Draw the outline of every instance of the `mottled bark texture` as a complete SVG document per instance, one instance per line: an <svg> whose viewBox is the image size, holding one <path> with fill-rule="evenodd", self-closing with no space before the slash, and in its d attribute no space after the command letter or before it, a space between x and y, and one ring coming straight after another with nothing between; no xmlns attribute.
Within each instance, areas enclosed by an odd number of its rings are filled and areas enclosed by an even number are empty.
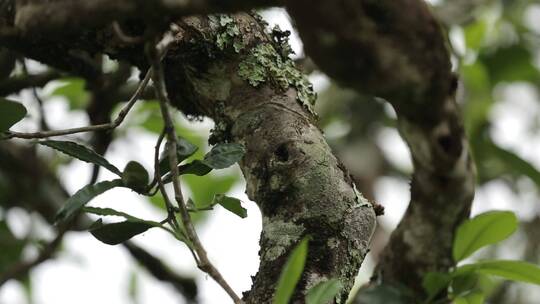
<svg viewBox="0 0 540 304"><path fill-rule="evenodd" d="M379 282L408 286L420 299L423 295L420 278L428 271L445 271L454 264L451 253L454 231L458 224L468 217L474 192L475 174L462 124L460 112L455 100L456 78L452 75L449 54L444 36L439 25L432 15L428 6L422 0L395 0L389 1L359 0L343 0L321 1L314 5L308 0L292 0L287 3L288 10L296 23L307 52L321 69L340 82L361 92L385 98L392 104L398 114L398 128L411 150L415 169L411 185L411 200L408 210L398 227L393 233L375 275Z"/></svg>
<svg viewBox="0 0 540 304"><path fill-rule="evenodd" d="M357 195L349 175L332 154L320 131L315 125L307 104L303 98L312 94L302 77L281 53L286 46L264 32L260 21L246 14L240 14L231 21L222 15L214 21L203 18L185 19L179 42L165 60L168 85L173 101L178 100L181 108L188 108L194 115L202 114L211 116L217 124L214 136L217 140L231 140L244 144L248 152L240 164L247 182L247 195L259 204L263 217L263 228L260 253L261 263L251 291L244 293L246 303L270 303L281 270L292 248L306 235L312 235L305 272L294 296L293 303L302 303L307 289L320 281L337 277L345 285L338 298L338 303L344 303L367 249L375 224L375 216L371 205ZM221 33L239 33L224 37ZM225 39L223 46L219 46L219 39ZM214 27L212 22L217 22L220 26ZM197 105L189 109L187 104Z"/></svg>
<svg viewBox="0 0 540 304"><path fill-rule="evenodd" d="M261 264L252 289L244 294L246 303L270 303L280 272L290 252L303 236L310 235L312 239L305 271L294 296L293 303L302 303L307 289L320 281L332 278L340 279L344 287L338 295L336 303L344 303L365 255L375 226L375 215L371 205L357 194L349 174L333 155L316 125L309 106L315 97L309 84L288 58L289 52L283 33L265 33L263 21L246 13L232 16L189 17L177 22L175 41L164 60L165 76L168 92L173 104L189 115L212 117L217 124L212 137L212 142L227 141L242 142L248 150L240 165L246 179L248 196L259 204L263 217L263 230L261 238ZM62 47L58 46L54 36L35 36L13 31L0 39L14 49L56 67L77 71L77 66L67 64L61 55L71 56L70 46L87 56L104 51L114 58L127 60L143 69L146 65L142 46L122 44L108 29L84 31L84 35L72 35L62 38ZM45 56L40 51L50 53L54 49L56 56Z"/></svg>

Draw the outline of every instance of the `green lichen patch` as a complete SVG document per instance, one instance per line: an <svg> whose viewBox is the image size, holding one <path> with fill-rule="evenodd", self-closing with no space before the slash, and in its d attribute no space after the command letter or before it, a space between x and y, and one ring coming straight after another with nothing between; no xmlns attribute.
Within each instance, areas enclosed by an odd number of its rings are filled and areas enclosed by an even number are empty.
<svg viewBox="0 0 540 304"><path fill-rule="evenodd" d="M275 219L272 220L266 217L263 217L264 237L268 238L268 243L267 250L262 257L265 260L272 261L278 258L286 252L286 251L292 244L300 239L305 229L302 225L298 225L293 223Z"/></svg>
<svg viewBox="0 0 540 304"><path fill-rule="evenodd" d="M232 47L236 53L240 53L245 47L240 30L236 22L231 16L227 15L210 15L209 17L210 25L217 33L215 37L215 42L217 47L222 51Z"/></svg>
<svg viewBox="0 0 540 304"><path fill-rule="evenodd" d="M264 83L268 83L279 89L284 91L291 87L297 89L297 100L309 111L315 115L312 106L315 102L316 98L316 94L313 90L312 84L308 80L299 70L295 68L294 63L290 58L282 56L274 47L272 43L262 43L251 50L246 59L241 62L239 66L238 75L252 86L257 87Z"/></svg>

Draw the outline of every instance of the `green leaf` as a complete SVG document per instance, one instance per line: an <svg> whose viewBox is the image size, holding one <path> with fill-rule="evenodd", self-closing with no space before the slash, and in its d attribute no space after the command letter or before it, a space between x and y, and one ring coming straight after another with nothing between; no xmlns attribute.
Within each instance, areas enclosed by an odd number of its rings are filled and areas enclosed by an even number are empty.
<svg viewBox="0 0 540 304"><path fill-rule="evenodd" d="M316 285L310 288L306 296L306 304L326 304L333 300L342 288L342 285L340 281L336 279L331 279L331 280L320 282Z"/></svg>
<svg viewBox="0 0 540 304"><path fill-rule="evenodd" d="M454 241L453 248L453 256L455 261L458 262L466 258L482 247L500 242L514 233L517 228L518 222L514 213L507 211L491 211L479 215L466 221L458 227Z"/></svg>
<svg viewBox="0 0 540 304"><path fill-rule="evenodd" d="M231 143L227 143L225 144L219 144L213 147L210 152L206 154L203 160L194 160L187 164L179 166L179 175L185 175L190 174L199 176L203 176L215 169L221 169L229 167L239 161L240 161L245 153L245 150L242 145ZM170 183L172 180L172 174L168 174L162 179L163 183Z"/></svg>
<svg viewBox="0 0 540 304"><path fill-rule="evenodd" d="M424 276L422 284L423 288L426 290L428 297L428 301L434 298L442 291L447 289L452 279L451 275L447 273L433 272L429 272Z"/></svg>
<svg viewBox="0 0 540 304"><path fill-rule="evenodd" d="M483 42L486 33L487 25L486 21L480 20L469 25L464 28L465 39L466 45L469 49L476 50L480 48Z"/></svg>
<svg viewBox="0 0 540 304"><path fill-rule="evenodd" d="M466 295L455 298L453 302L455 304L483 304L485 299L485 295L481 292L480 291L476 291Z"/></svg>
<svg viewBox="0 0 540 304"><path fill-rule="evenodd" d="M493 52L480 53L478 60L484 63L489 72L489 74L493 84L497 84L499 82L505 82L526 81L536 83L540 78L540 73L533 63L534 61L534 54L527 48L525 44L516 44L495 49L497 50Z"/></svg>
<svg viewBox="0 0 540 304"><path fill-rule="evenodd" d="M155 227L155 225L151 223L144 221L133 221L129 220L121 222L109 224L103 224L98 219L90 230L90 233L96 238L105 244L114 245L122 243L126 241L139 234L143 233L149 229Z"/></svg>
<svg viewBox="0 0 540 304"><path fill-rule="evenodd" d="M456 272L452 273L453 277L451 284L451 290L454 295L462 295L467 294L474 290L478 289L479 285L482 275L471 271L466 271L462 272Z"/></svg>
<svg viewBox="0 0 540 304"><path fill-rule="evenodd" d="M71 197L67 201L65 204L57 214L56 217L56 223L64 222L70 219L79 212L81 208L97 196L113 188L117 187L121 187L123 185L122 180L118 179L110 181L106 181L86 186L77 192Z"/></svg>
<svg viewBox="0 0 540 304"><path fill-rule="evenodd" d="M71 109L82 109L86 107L90 99L90 95L85 89L86 85L84 79L80 78L66 78L62 80L66 83L55 89L50 95L53 96L58 96L65 97L68 101Z"/></svg>
<svg viewBox="0 0 540 304"><path fill-rule="evenodd" d="M179 164L186 159L193 155L199 148L188 141L180 137L177 142L177 152L178 164ZM166 173L170 172L169 158L167 149L166 148L162 155L159 163L159 167L161 176L165 175Z"/></svg>
<svg viewBox="0 0 540 304"><path fill-rule="evenodd" d="M234 143L226 143L224 144L219 144L213 147L210 152L205 155L204 159L204 163L214 169L221 169L226 168L240 161L245 153L245 149L242 145Z"/></svg>
<svg viewBox="0 0 540 304"><path fill-rule="evenodd" d="M156 224L159 225L159 223L156 223L148 221L143 220L135 217L123 212L110 208L89 207L85 207L84 206L83 211L89 213L102 216L118 216L123 217L129 220L136 221L143 221Z"/></svg>
<svg viewBox="0 0 540 304"><path fill-rule="evenodd" d="M296 286L302 275L308 251L308 247L309 237L304 237L293 250L281 273L277 286L273 302L275 304L287 304L294 292Z"/></svg>
<svg viewBox="0 0 540 304"><path fill-rule="evenodd" d="M203 176L207 174L212 171L213 168L206 164L205 161L199 160L195 160L185 165L179 166L179 173L182 175L191 174L199 176Z"/></svg>
<svg viewBox="0 0 540 304"><path fill-rule="evenodd" d="M540 285L540 267L537 265L521 261L505 260L486 260L471 264L464 265L455 270L456 274L466 273L472 271L477 273L498 276L509 280L525 282Z"/></svg>
<svg viewBox="0 0 540 304"><path fill-rule="evenodd" d="M241 206L241 200L221 194L216 194L214 197L212 204L213 205L219 204L220 205L226 209L242 218L246 218L247 216L247 210Z"/></svg>
<svg viewBox="0 0 540 304"><path fill-rule="evenodd" d="M148 185L149 181L149 175L145 168L139 163L134 161L130 161L126 166L122 175L122 180L125 186L139 193L144 193Z"/></svg>
<svg viewBox="0 0 540 304"><path fill-rule="evenodd" d="M122 176L122 172L116 167L110 163L104 158L91 149L77 143L68 141L63 141L48 140L44 141L40 141L39 144L52 148L68 155L76 158L82 161L95 164L101 166L118 175L118 176Z"/></svg>
<svg viewBox="0 0 540 304"><path fill-rule="evenodd" d="M4 132L8 130L15 124L24 118L27 113L26 108L20 103L2 98L0 98L0 133Z"/></svg>

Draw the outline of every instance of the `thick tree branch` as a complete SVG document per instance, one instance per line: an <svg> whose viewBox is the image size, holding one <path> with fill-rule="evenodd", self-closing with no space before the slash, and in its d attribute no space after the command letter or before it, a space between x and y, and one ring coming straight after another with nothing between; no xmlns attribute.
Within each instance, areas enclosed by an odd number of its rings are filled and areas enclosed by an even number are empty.
<svg viewBox="0 0 540 304"><path fill-rule="evenodd" d="M113 1L107 0L68 0L46 1L18 0L19 5L15 19L15 26L25 33L40 34L51 33L55 35L63 35L83 29L107 25L116 20L121 20L138 18L143 19L152 19L162 21L185 16L200 14L233 12L272 6L280 6L281 0L170 0L117 0Z"/></svg>
<svg viewBox="0 0 540 304"><path fill-rule="evenodd" d="M340 82L361 92L383 97L393 105L398 115L398 128L411 149L415 169L412 181L410 205L401 223L394 232L384 253L376 275L382 282L407 286L414 290L420 298L423 294L421 279L427 271L445 271L454 264L451 253L454 231L458 224L467 218L474 192L475 174L463 128L459 109L455 101L456 78L451 73L449 56L444 36L426 4L420 0L395 0L389 1L355 0L321 1L309 10L305 10L311 1L303 0L292 0L287 3L288 10L296 22L308 54L322 70Z"/></svg>

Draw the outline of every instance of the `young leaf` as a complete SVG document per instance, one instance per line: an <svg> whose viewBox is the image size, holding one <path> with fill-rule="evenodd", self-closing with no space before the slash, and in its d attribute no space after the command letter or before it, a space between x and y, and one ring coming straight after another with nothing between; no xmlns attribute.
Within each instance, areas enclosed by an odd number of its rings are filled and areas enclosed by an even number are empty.
<svg viewBox="0 0 540 304"><path fill-rule="evenodd" d="M464 265L458 268L455 272L457 274L466 273L472 271L478 273L497 276L510 280L530 283L540 285L540 267L537 265L521 261L505 260L486 260L477 262L478 263Z"/></svg>
<svg viewBox="0 0 540 304"><path fill-rule="evenodd" d="M204 163L214 169L221 169L226 168L240 161L245 153L245 149L242 145L234 143L226 143L224 144L219 144L213 147L209 153L205 155L204 159Z"/></svg>
<svg viewBox="0 0 540 304"><path fill-rule="evenodd" d="M80 145L74 142L66 141L61 141L48 140L44 141L40 141L39 144L44 145L64 153L68 155L76 158L82 161L95 164L103 167L118 175L118 176L122 176L122 172L117 168L100 155L88 148L82 145Z"/></svg>
<svg viewBox="0 0 540 304"><path fill-rule="evenodd" d="M305 263L307 257L309 237L304 237L300 242L293 250L281 273L277 286L275 295L274 296L273 304L287 304L294 292L296 286L302 275Z"/></svg>
<svg viewBox="0 0 540 304"><path fill-rule="evenodd" d="M64 222L72 218L76 214L77 214L82 207L94 198L99 195L113 188L122 186L122 180L116 179L117 180L107 181L101 182L96 184L88 185L83 188L70 197L66 203L56 215L56 223Z"/></svg>
<svg viewBox="0 0 540 304"><path fill-rule="evenodd" d="M216 194L212 203L212 205L214 205L218 204L225 208L226 209L242 218L246 218L247 216L247 210L241 206L241 200L231 197L226 196L222 194Z"/></svg>
<svg viewBox="0 0 540 304"><path fill-rule="evenodd" d="M435 297L442 291L445 289L447 289L452 279L451 275L447 273L433 272L429 272L424 276L422 284L423 287L426 291L428 296L428 300L432 300Z"/></svg>
<svg viewBox="0 0 540 304"><path fill-rule="evenodd" d="M340 281L336 279L332 279L327 281L321 282L314 286L310 288L306 296L306 304L326 304L333 300L338 293L341 289L342 285Z"/></svg>
<svg viewBox="0 0 540 304"><path fill-rule="evenodd" d="M458 227L454 241L453 248L453 256L455 261L458 262L466 258L482 247L500 242L510 236L517 228L518 222L514 213L507 211L491 211L479 215L466 221Z"/></svg>
<svg viewBox="0 0 540 304"><path fill-rule="evenodd" d="M151 228L155 227L154 223L150 223L145 221L133 221L127 220L127 221L109 224L98 224L91 228L90 233L96 238L105 244L114 245L122 243L130 239L135 236L144 232Z"/></svg>
<svg viewBox="0 0 540 304"><path fill-rule="evenodd" d="M143 193L148 185L149 181L149 175L145 168L139 163L134 161L130 161L126 166L122 175L122 180L125 186L139 193Z"/></svg>
<svg viewBox="0 0 540 304"><path fill-rule="evenodd" d="M2 98L0 98L0 133L4 132L8 130L15 124L24 118L27 112L26 108L20 103Z"/></svg>
<svg viewBox="0 0 540 304"><path fill-rule="evenodd" d="M177 154L178 162L180 163L194 154L199 148L186 140L180 137L177 143ZM161 176L163 176L171 171L169 163L168 151L166 149L163 154L159 163L159 167Z"/></svg>

